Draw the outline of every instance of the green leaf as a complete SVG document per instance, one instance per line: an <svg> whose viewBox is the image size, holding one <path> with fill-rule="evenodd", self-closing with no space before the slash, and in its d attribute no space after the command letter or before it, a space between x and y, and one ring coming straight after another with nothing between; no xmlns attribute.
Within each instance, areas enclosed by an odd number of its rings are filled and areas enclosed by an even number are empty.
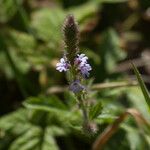
<svg viewBox="0 0 150 150"><path fill-rule="evenodd" d="M59 148L54 138L55 137L53 137L45 131L44 141L42 146L41 150L59 150Z"/></svg>
<svg viewBox="0 0 150 150"><path fill-rule="evenodd" d="M62 101L55 96L47 97L41 96L39 97L31 97L26 100L23 104L27 107L34 107L34 108L36 107L40 109L44 108L42 109L44 110L52 109L56 109L58 108L60 110L66 110L66 108L65 103L64 105Z"/></svg>
<svg viewBox="0 0 150 150"><path fill-rule="evenodd" d="M95 69L95 76L96 76L98 81L102 81L106 79L108 76L109 75L114 74L114 69L116 68L118 61L119 61L125 58L126 54L125 53L120 47L120 39L117 33L113 28L110 28L103 32L103 34L101 36L101 40L99 46L98 44L99 49L98 52L101 60L100 65L96 65L94 71ZM103 72L99 77L99 71Z"/></svg>
<svg viewBox="0 0 150 150"><path fill-rule="evenodd" d="M15 66L20 73L24 74L28 72L31 66L33 66L34 65L29 62L29 55L31 56L35 55L35 47L37 43L36 42L32 35L30 35L24 32L21 32L7 27L3 29L3 33L0 33L0 45L1 49L0 54L0 59L2 59L2 61L0 63L0 67L8 77L13 77L14 75L14 70L9 63L8 59L6 56L6 48ZM37 52L36 55L37 57Z"/></svg>
<svg viewBox="0 0 150 150"><path fill-rule="evenodd" d="M31 125L29 123L28 125L27 119L28 121L27 117L28 118L27 114L27 110L23 109L20 109L16 111L11 113L11 114L6 115L0 118L0 130L3 131L7 132L8 131L9 133L10 129L12 133L20 135L18 134L20 134L29 129Z"/></svg>
<svg viewBox="0 0 150 150"><path fill-rule="evenodd" d="M28 131L29 131L32 126L29 122L28 119L28 111L24 109L20 109L16 111L4 116L0 118L0 149L3 150L8 149L9 146L14 139L15 138Z"/></svg>
<svg viewBox="0 0 150 150"><path fill-rule="evenodd" d="M141 93L141 89L137 86L135 87L131 87L126 90L126 94L128 99L132 105L132 107L133 107L140 111L145 118L149 121L150 121L149 113L149 109L147 109L147 104L144 97L142 91Z"/></svg>
<svg viewBox="0 0 150 150"><path fill-rule="evenodd" d="M122 49L121 50L119 43L120 45L119 37L115 30L111 28L109 29L103 33L103 38L101 48L102 62L105 68L108 73L111 73L116 66L117 62L122 59L125 58L125 54Z"/></svg>
<svg viewBox="0 0 150 150"><path fill-rule="evenodd" d="M64 129L55 125L47 125L46 127L46 123L44 128L41 127L40 124L33 124L29 119L29 111L26 109L21 109L17 111L16 111L1 118L0 119L0 149L3 150L7 149L10 150L20 150L57 150L59 149L56 142L54 138L56 136L63 136L66 134ZM51 114L49 112L49 116L46 117L50 117ZM56 117L55 120L57 119Z"/></svg>
<svg viewBox="0 0 150 150"><path fill-rule="evenodd" d="M58 45L61 40L61 27L63 23L64 18L65 16L63 10L60 8L56 8L52 10L52 7L51 10L47 8L42 8L32 13L32 16L31 27L33 30L36 36L40 39L44 41L49 42L54 45L56 44L58 47ZM58 48L57 46L56 48Z"/></svg>
<svg viewBox="0 0 150 150"><path fill-rule="evenodd" d="M36 149L43 150L57 150L59 149L55 141L54 137L52 137L52 135L47 132L47 129L43 130L41 129L43 128L33 127L32 128L22 135L20 136L15 140L14 141L11 145L9 149L10 150L17 150L19 147L19 150L38 150Z"/></svg>
<svg viewBox="0 0 150 150"><path fill-rule="evenodd" d="M99 116L97 115L100 115L102 111L102 107L103 109L101 102L98 102L95 106L91 107L89 113L89 118L92 120L96 118L97 117Z"/></svg>
<svg viewBox="0 0 150 150"><path fill-rule="evenodd" d="M95 15L98 11L99 9L98 10L99 6L97 5L95 5L97 4L92 2L88 2L84 4L77 7L73 7L69 10L69 14L70 12L74 14L75 17L79 23L83 23L86 19L90 18Z"/></svg>
<svg viewBox="0 0 150 150"><path fill-rule="evenodd" d="M126 136L129 143L130 147L131 150L135 150L148 149L149 145L148 141L145 140L145 137L142 137L147 135L145 134L141 134L141 132L134 127L131 126L126 124L122 124L121 126L126 132ZM150 136L146 136L149 138L150 138Z"/></svg>
<svg viewBox="0 0 150 150"><path fill-rule="evenodd" d="M9 149L10 150L17 150L19 148L21 150L23 150L34 149L35 145L37 145L39 141L38 137L41 133L41 132L40 128L32 127L34 128L30 128L30 130L29 130L24 134L17 138L16 139L11 145Z"/></svg>
<svg viewBox="0 0 150 150"><path fill-rule="evenodd" d="M81 117L80 114L79 110L69 110L69 111L67 110L65 105L59 100L54 96L52 96L48 98L40 97L33 97L29 98L23 103L25 107L31 110L37 110L43 112L48 112L48 113L50 117L54 117L54 122L58 120L60 121L58 122L64 122L64 124L68 124L76 122L80 123L79 118ZM51 118L50 120L51 123ZM48 118L47 119L48 121Z"/></svg>
<svg viewBox="0 0 150 150"><path fill-rule="evenodd" d="M143 81L141 76L138 70L135 66L136 65L132 64L134 71L138 81L143 94L149 108L150 110L150 96L148 91L144 83L144 81Z"/></svg>
<svg viewBox="0 0 150 150"><path fill-rule="evenodd" d="M62 136L66 134L64 129L60 127L56 126L51 126L53 125L49 126L48 126L46 130L47 133L54 136Z"/></svg>
<svg viewBox="0 0 150 150"><path fill-rule="evenodd" d="M17 11L17 7L19 7L15 4L14 0L1 0L0 3L1 8L0 9L0 22L4 23L8 21L15 15ZM23 3L21 2L24 0L16 0L19 5Z"/></svg>
<svg viewBox="0 0 150 150"><path fill-rule="evenodd" d="M46 121L47 120L51 118L53 114L52 113L48 113L48 115L43 116L45 120L42 123L43 127L39 122L39 124L35 124L31 119L37 119L35 118L30 118L31 115L28 109L19 109L19 110L9 114L1 118L0 119L0 149L3 150L7 149L10 150L55 150L59 150L59 148L56 142L54 137L59 136L63 136L66 134L65 129L61 127L61 122L57 122L58 119L57 117L52 121L47 124ZM62 119L63 117L62 113L60 113L59 111L59 115ZM57 123L57 127L53 121L55 120ZM65 119L67 121L63 123L65 124L68 120L69 119ZM42 115L42 111L41 114L39 112L38 115ZM71 117L71 116L69 118L73 119Z"/></svg>

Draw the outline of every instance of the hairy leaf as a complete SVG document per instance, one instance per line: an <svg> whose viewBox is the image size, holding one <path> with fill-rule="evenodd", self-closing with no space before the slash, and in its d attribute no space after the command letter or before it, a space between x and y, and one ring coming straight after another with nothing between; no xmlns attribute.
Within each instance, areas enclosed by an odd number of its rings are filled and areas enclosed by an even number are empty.
<svg viewBox="0 0 150 150"><path fill-rule="evenodd" d="M95 119L95 118L99 116L97 115L100 115L102 111L102 107L103 109L102 104L101 102L98 102L95 106L91 107L89 112L89 116L91 120Z"/></svg>

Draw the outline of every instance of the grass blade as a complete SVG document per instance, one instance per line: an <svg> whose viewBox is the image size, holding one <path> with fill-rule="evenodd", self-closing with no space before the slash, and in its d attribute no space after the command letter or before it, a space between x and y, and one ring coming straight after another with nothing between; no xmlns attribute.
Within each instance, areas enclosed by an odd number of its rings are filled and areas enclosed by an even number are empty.
<svg viewBox="0 0 150 150"><path fill-rule="evenodd" d="M150 110L150 96L148 90L145 85L143 80L142 79L142 78L138 70L134 64L132 63L133 68L138 81L143 94L149 108Z"/></svg>

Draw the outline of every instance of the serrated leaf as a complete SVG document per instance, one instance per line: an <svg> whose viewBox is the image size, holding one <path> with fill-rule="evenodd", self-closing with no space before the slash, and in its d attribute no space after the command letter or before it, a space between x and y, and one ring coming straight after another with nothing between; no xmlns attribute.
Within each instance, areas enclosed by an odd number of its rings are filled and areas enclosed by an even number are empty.
<svg viewBox="0 0 150 150"><path fill-rule="evenodd" d="M54 117L59 120L61 120L61 122L64 122L64 120L66 124L69 123L75 122L79 122L79 118L80 114L78 110L76 111L67 110L65 105L62 103L57 101L60 101L54 96L53 96L49 98L36 97L38 98L34 97L29 98L23 103L26 108L33 110L37 110L45 112L49 112L48 114L52 117Z"/></svg>
<svg viewBox="0 0 150 150"><path fill-rule="evenodd" d="M47 133L47 129L43 130L41 129L43 128L33 127L25 133L20 136L14 140L14 141L11 145L9 149L10 150L38 150L36 149L41 150L57 150L59 149L56 142L55 141L54 137L48 132Z"/></svg>
<svg viewBox="0 0 150 150"><path fill-rule="evenodd" d="M29 123L28 125L27 119L28 121L27 116L27 110L23 109L20 109L18 110L0 118L0 130L3 131L7 132L8 131L9 133L10 129L12 133L20 135L18 134L20 134L29 129L31 125Z"/></svg>
<svg viewBox="0 0 150 150"><path fill-rule="evenodd" d="M46 109L54 109L58 108L60 110L66 110L66 108L65 103L64 105L62 101L55 96L47 97L42 96L38 97L31 97L27 99L24 103L24 105L28 107L28 106L35 107L43 108L44 111L44 107Z"/></svg>
<svg viewBox="0 0 150 150"><path fill-rule="evenodd" d="M141 76L138 70L135 66L136 65L132 64L134 71L138 81L143 94L149 108L150 111L150 96L148 91L144 83L144 81L143 81Z"/></svg>
<svg viewBox="0 0 150 150"><path fill-rule="evenodd" d="M46 132L51 135L56 136L61 136L66 134L64 129L60 127L56 126L49 126L48 125L47 130Z"/></svg>
<svg viewBox="0 0 150 150"><path fill-rule="evenodd" d="M41 150L59 150L59 148L53 136L47 132L47 131L46 129L45 134L43 141L44 141L42 145Z"/></svg>
<svg viewBox="0 0 150 150"><path fill-rule="evenodd" d="M38 136L39 137L41 133L41 129L36 127L31 127L33 128L29 128L31 129L29 130L24 134L18 137L11 145L9 149L10 150L17 150L19 148L21 150L35 149L33 148L38 144L39 140Z"/></svg>
<svg viewBox="0 0 150 150"><path fill-rule="evenodd" d="M96 118L97 117L99 116L97 115L100 115L102 111L102 107L103 109L101 102L98 102L95 106L91 107L89 113L89 118L92 120Z"/></svg>

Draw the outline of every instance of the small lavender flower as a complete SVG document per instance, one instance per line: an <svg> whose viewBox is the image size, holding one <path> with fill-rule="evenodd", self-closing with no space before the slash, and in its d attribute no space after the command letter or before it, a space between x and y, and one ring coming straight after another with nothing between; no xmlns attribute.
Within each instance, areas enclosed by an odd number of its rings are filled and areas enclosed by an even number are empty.
<svg viewBox="0 0 150 150"><path fill-rule="evenodd" d="M90 65L90 64L87 63L88 57L84 54L79 54L81 55L78 54L76 59L75 60L75 64L78 65L78 69L79 69L83 77L85 78L89 76L89 71L93 70L92 69Z"/></svg>
<svg viewBox="0 0 150 150"><path fill-rule="evenodd" d="M81 72L81 73L84 78L89 77L89 71L93 70L92 69L91 66L87 63L83 64L82 62L79 66L79 68Z"/></svg>
<svg viewBox="0 0 150 150"><path fill-rule="evenodd" d="M79 80L75 80L77 81L72 82L69 87L70 90L74 93L78 93L84 90L86 88L82 85L81 85Z"/></svg>
<svg viewBox="0 0 150 150"><path fill-rule="evenodd" d="M65 58L61 58L59 63L56 64L56 70L58 70L60 72L64 71L65 73L68 69L69 71L69 64Z"/></svg>
<svg viewBox="0 0 150 150"><path fill-rule="evenodd" d="M77 58L75 60L75 64L77 64L77 65L81 63L87 63L88 57L84 54L77 54Z"/></svg>

